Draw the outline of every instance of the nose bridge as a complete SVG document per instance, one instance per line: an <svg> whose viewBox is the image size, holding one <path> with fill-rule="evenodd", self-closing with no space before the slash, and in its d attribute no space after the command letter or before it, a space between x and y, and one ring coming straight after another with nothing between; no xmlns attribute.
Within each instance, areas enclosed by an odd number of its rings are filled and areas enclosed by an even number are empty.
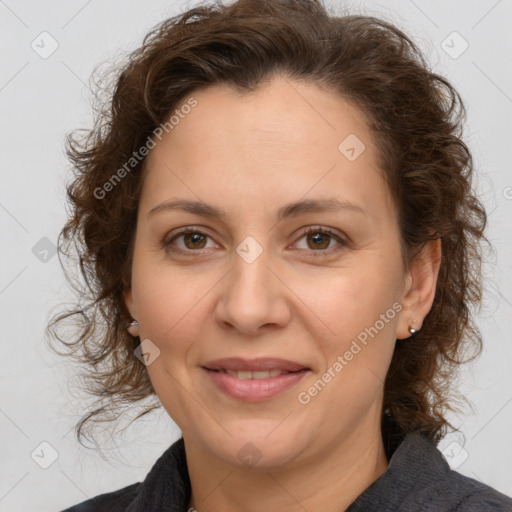
<svg viewBox="0 0 512 512"><path fill-rule="evenodd" d="M231 291L233 298L237 299L236 303L240 303L243 307L248 299L252 299L253 303L251 309L254 311L265 307L265 303L269 300L268 296L273 288L269 278L271 273L268 267L271 265L269 248L261 243L252 236L247 236L236 248L236 255L234 258L234 266L231 278Z"/></svg>
<svg viewBox="0 0 512 512"><path fill-rule="evenodd" d="M218 320L230 323L238 329L249 332L255 332L261 325L270 324L282 324L287 319L287 309L283 286L272 271L271 251L252 236L248 236L236 247L233 262L233 267L226 279L218 310Z"/></svg>
<svg viewBox="0 0 512 512"><path fill-rule="evenodd" d="M236 255L234 259L234 266L232 278L235 284L239 286L244 293L251 290L255 293L260 293L265 290L265 284L268 292L269 290L268 286L269 282L268 276L269 272L268 266L271 264L270 252L269 248L262 245L252 236L247 236L236 248Z"/></svg>

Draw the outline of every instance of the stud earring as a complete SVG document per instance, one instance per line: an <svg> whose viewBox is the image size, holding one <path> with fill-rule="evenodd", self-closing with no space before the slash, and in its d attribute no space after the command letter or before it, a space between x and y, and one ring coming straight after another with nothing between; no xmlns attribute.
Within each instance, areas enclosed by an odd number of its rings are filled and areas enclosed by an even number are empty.
<svg viewBox="0 0 512 512"><path fill-rule="evenodd" d="M411 326L411 327L408 328L409 332L410 332L411 336L415 334L417 332L419 332ZM414 326L415 321L413 320L411 320L411 322Z"/></svg>
<svg viewBox="0 0 512 512"><path fill-rule="evenodd" d="M130 334L135 337L136 337L139 335L138 328L138 322L135 320L133 320L129 325L128 323L127 329L129 333Z"/></svg>

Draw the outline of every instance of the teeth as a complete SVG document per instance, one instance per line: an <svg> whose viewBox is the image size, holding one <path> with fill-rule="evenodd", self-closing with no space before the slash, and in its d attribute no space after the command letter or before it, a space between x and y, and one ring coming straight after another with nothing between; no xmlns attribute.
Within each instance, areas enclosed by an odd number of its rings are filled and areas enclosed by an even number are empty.
<svg viewBox="0 0 512 512"><path fill-rule="evenodd" d="M225 372L234 377L245 380L246 379L266 379L279 376L280 375L288 372L277 369L275 369L264 371L253 371L255 372L247 371L243 371L229 370L225 370Z"/></svg>

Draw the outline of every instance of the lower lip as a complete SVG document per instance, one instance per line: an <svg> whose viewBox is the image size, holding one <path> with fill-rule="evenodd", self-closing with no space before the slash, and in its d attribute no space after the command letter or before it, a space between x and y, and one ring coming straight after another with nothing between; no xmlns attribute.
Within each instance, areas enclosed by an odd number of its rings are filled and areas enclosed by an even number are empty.
<svg viewBox="0 0 512 512"><path fill-rule="evenodd" d="M226 373L204 369L218 388L223 392L233 398L253 402L262 401L273 397L297 384L310 370L304 370L297 372L288 373L265 379L240 379Z"/></svg>

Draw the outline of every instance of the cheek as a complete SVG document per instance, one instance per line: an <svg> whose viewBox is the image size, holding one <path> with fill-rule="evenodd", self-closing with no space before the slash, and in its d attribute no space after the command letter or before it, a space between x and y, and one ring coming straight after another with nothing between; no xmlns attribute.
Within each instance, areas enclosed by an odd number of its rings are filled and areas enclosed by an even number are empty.
<svg viewBox="0 0 512 512"><path fill-rule="evenodd" d="M204 278L181 269L173 269L140 260L134 262L132 281L136 299L141 328L141 336L151 339L161 350L178 350L185 345L187 339L193 337L195 332L199 330L201 323L197 318L201 303L210 288L215 284L215 280L209 279L206 275Z"/></svg>
<svg viewBox="0 0 512 512"><path fill-rule="evenodd" d="M329 335L321 339L317 337L315 341L323 354L325 367L321 369L320 379L328 383L315 402L320 411L327 403L341 414L363 414L381 392L391 360L395 344L395 328L400 307L391 277L383 272L369 272L360 274L354 273L330 281L328 290L316 307L316 311L329 328Z"/></svg>
<svg viewBox="0 0 512 512"><path fill-rule="evenodd" d="M379 330L387 331L394 324L396 316L395 311L392 307L398 296L396 284L398 274L393 271L391 262L387 269L379 265L372 265L369 260L360 270L354 267L341 270L338 275L331 275L324 281L315 280L315 287L308 286L296 287L300 291L296 294L303 299L305 304L314 312L326 329L325 331L335 346L342 340L346 343L355 338L358 334L376 323L382 314L390 313L386 316L385 328L378 324Z"/></svg>
<svg viewBox="0 0 512 512"><path fill-rule="evenodd" d="M164 271L156 266L138 267L134 264L133 286L136 291L137 307L141 327L140 332L141 340L148 339L158 347L159 355L146 369L158 397L171 418L181 427L185 426L188 418L198 416L197 421L204 421L199 412L190 405L190 393L184 393L183 389L193 390L194 384L191 380L189 361L198 361L203 333L202 328L207 313L204 309L205 295L214 284L198 277L186 276L179 272L168 269Z"/></svg>
<svg viewBox="0 0 512 512"><path fill-rule="evenodd" d="M390 364L395 344L397 318L401 305L397 302L398 294L396 282L400 274L400 267L394 262L390 261L385 265L370 258L365 261L364 267L356 270L353 266L350 272L344 273L326 284L326 294L316 293L319 302L316 310L329 329L329 335L323 339L321 349L325 358L325 371L336 377L324 376L333 382L325 394L324 399L351 409L363 411L381 390Z"/></svg>

